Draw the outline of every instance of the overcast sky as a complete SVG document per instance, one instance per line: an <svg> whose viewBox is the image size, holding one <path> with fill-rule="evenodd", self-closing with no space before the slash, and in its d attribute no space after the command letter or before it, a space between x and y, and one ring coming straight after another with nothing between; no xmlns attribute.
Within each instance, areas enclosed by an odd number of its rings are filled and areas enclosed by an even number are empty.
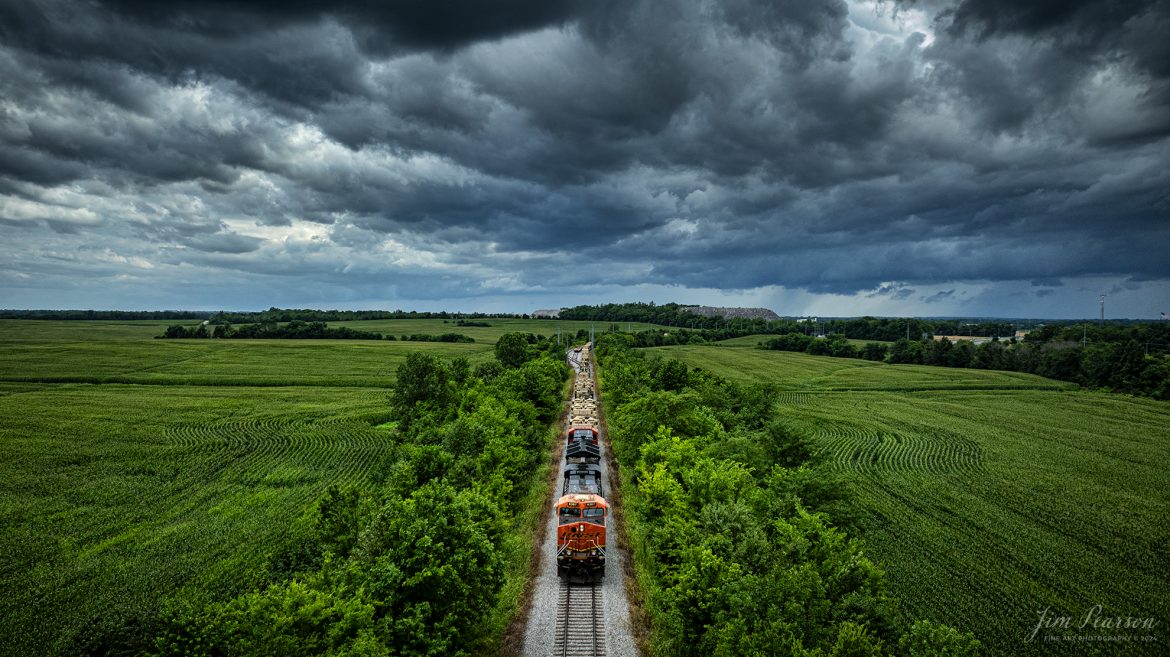
<svg viewBox="0 0 1170 657"><path fill-rule="evenodd" d="M310 2L0 0L0 308L257 309L269 306L514 311L619 300L766 306L781 314L1094 317L1103 293L1108 317L1155 318L1170 303L1170 0L923 0L900 2L550 0L334 1L323 11Z"/></svg>

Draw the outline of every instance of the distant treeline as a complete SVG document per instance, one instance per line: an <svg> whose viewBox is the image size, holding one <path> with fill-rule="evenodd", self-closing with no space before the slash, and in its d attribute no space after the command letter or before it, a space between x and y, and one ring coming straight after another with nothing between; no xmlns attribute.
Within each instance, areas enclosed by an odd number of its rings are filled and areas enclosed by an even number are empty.
<svg viewBox="0 0 1170 657"><path fill-rule="evenodd" d="M280 309L274 307L264 311L183 311L171 310L149 311L89 310L38 310L0 309L0 319L73 320L210 320L212 324L240 323L288 322L298 320L309 322L318 321L332 322L344 321L399 319L472 319L495 318L528 318L523 314L439 312L359 310ZM472 327L480 324L465 324Z"/></svg>
<svg viewBox="0 0 1170 657"><path fill-rule="evenodd" d="M275 339L398 340L394 335L353 329L348 327L329 328L327 324L319 321L307 322L300 320L293 320L284 324L269 322L244 325L237 327L227 322L217 325L205 324L189 327L178 325L170 325L162 336L156 336L162 339ZM402 341L465 343L474 343L474 339L466 335L455 333L446 333L438 335L422 334L413 334L400 336Z"/></svg>
<svg viewBox="0 0 1170 657"><path fill-rule="evenodd" d="M697 315L686 310L686 306L674 303L659 305L652 303L625 303L621 304L606 304L595 306L584 305L561 309L559 313L559 320L584 320L602 322L641 322L661 325L713 330L727 329L748 330L744 334L768 332L769 325L778 323L759 319L708 317Z"/></svg>
<svg viewBox="0 0 1170 657"><path fill-rule="evenodd" d="M680 304L627 303L592 306L584 305L560 310L559 319L617 323L642 322L701 331L705 340L719 340L755 334L783 335L793 333L812 335L839 334L848 339L891 342L901 339L917 340L935 335L1012 338L1018 329L1032 331L1027 340L1057 340L1080 341L1087 330L1089 341L1119 341L1133 339L1143 343L1170 343L1170 322L1152 322L1144 320L1115 320L1088 323L1083 320L997 319L964 319L865 317L852 318L763 320L740 318L704 317L693 314ZM620 326L597 326L598 330L621 330Z"/></svg>
<svg viewBox="0 0 1170 657"><path fill-rule="evenodd" d="M220 311L210 316L212 324L227 322L237 323L250 322L290 322L296 320L311 322L328 322L399 319L452 319L473 320L489 318L528 318L522 314L438 312L363 310L353 310L280 309L274 307L265 311L255 312L230 312ZM475 326L479 324L463 324L469 326Z"/></svg>
<svg viewBox="0 0 1170 657"><path fill-rule="evenodd" d="M704 317L688 311L688 307L673 303L658 305L651 303L626 303L594 306L579 306L560 310L559 318L565 320L581 320L605 322L639 322L717 332L720 339L756 334L819 333L841 333L852 339L891 341L906 337L908 330L911 337L918 338L923 333L943 335L997 336L1010 337L1017 328L1032 327L1034 322L977 321L953 319L920 319L864 317L850 319L806 320L788 319L772 320L740 318Z"/></svg>
<svg viewBox="0 0 1170 657"><path fill-rule="evenodd" d="M402 335L401 340L406 341L429 342L468 343L473 343L476 341L469 336L456 333L445 333L437 335L425 334L420 334ZM393 336L387 336L387 339L393 339Z"/></svg>
<svg viewBox="0 0 1170 657"><path fill-rule="evenodd" d="M210 313L205 311L181 311L171 310L149 311L86 310L34 310L0 309L0 319L64 320L130 320L207 319Z"/></svg>
<svg viewBox="0 0 1170 657"><path fill-rule="evenodd" d="M928 331L925 339L907 340L904 336L893 341L874 341L859 347L852 344L848 333L835 333L819 337L798 330L784 333L760 342L761 348L847 358L860 358L897 364L915 364L1024 372L1075 383L1091 388L1103 388L1118 392L1170 400L1170 321L1127 324L1107 324L1049 325L1028 334L1021 340L1011 337L1003 341L995 338L978 345L965 341L934 340ZM617 336L627 347L639 348L709 343L741 336L740 332L731 328L697 330L685 329L618 332L613 328L600 333ZM578 331L577 338L588 338L588 331ZM925 325L928 320L908 320ZM905 325L907 320L895 320Z"/></svg>
<svg viewBox="0 0 1170 657"><path fill-rule="evenodd" d="M1164 329L1158 324L1122 328L1100 327L1090 343L1087 330L1081 330L1081 343L1065 340L1073 330L1069 327L1028 335L1024 341L989 341L976 345L969 341L929 340L899 340L890 345L869 342L859 349L840 334L817 339L797 332L766 340L761 346L768 349L909 364L1024 372L1075 383L1091 388L1103 388L1116 392L1148 396L1163 400L1170 399L1170 355L1166 355L1167 344L1138 339L1155 337Z"/></svg>

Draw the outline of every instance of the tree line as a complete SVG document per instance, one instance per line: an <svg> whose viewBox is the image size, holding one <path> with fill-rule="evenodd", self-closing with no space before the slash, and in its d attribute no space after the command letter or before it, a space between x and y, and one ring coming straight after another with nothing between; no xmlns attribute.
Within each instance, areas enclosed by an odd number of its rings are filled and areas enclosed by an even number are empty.
<svg viewBox="0 0 1170 657"><path fill-rule="evenodd" d="M725 339L754 334L775 334L802 333L808 335L825 335L840 334L849 339L891 342L904 338L915 340L936 335L965 336L1010 339L1017 330L1031 330L1033 334L1059 335L1078 340L1087 328L1091 339L1095 334L1098 340L1117 341L1117 336L1124 335L1128 338L1136 328L1139 335L1136 340L1163 343L1163 349L1170 349L1170 322L1149 322L1141 320L1112 320L1102 323L1087 324L1083 321L1022 319L1018 320L866 317L817 319L811 318L770 320L696 315L680 304L625 303L621 304L584 305L561 309L559 319L616 323L639 322L710 332L707 339Z"/></svg>
<svg viewBox="0 0 1170 657"><path fill-rule="evenodd" d="M829 333L813 332L811 323L770 322L766 331L754 330L754 324L764 320L734 320L713 328L653 329L621 334L626 344L637 348L709 343L749 335L776 335L760 342L761 348L894 363L1027 372L1092 388L1170 400L1170 322L1047 323L1034 329L1019 339L1009 330L1011 325L998 322L956 324L957 320L866 318L830 320L817 324ZM933 335L953 335L956 329L969 336L992 335L988 342L934 340ZM652 304L617 304L596 307L582 306L577 308L608 308L616 313L621 307L651 308ZM612 323L604 334L617 333L621 327ZM848 340L874 340L859 347ZM893 340L879 342L880 338L893 336ZM913 338L906 340L907 325ZM1008 336L1004 339L995 338L996 333Z"/></svg>
<svg viewBox="0 0 1170 657"><path fill-rule="evenodd" d="M528 315L504 313L468 313L441 311L437 312L392 310L328 310L306 309L283 309L272 307L267 310L255 312L230 312L220 311L203 317L210 319L212 324L227 322L237 323L250 322L287 322L298 320L310 322L315 321L335 322L346 321L404 319L450 319L479 320L491 318L527 318Z"/></svg>
<svg viewBox="0 0 1170 657"><path fill-rule="evenodd" d="M795 332L764 341L760 346L767 349L888 362L892 364L911 364L1024 372L1075 383L1085 387L1152 397L1161 400L1170 399L1170 354L1150 354L1146 345L1129 335L1140 334L1140 328L1132 327L1126 330L1098 334L1099 342L1069 342L1058 338L1064 334L1059 330L1024 341L989 341L976 345L969 341L929 340L897 340L892 344L868 343L859 349L839 334L818 339Z"/></svg>
<svg viewBox="0 0 1170 657"><path fill-rule="evenodd" d="M236 327L227 322L218 325L202 324L196 326L170 325L158 339L278 339L399 340L395 335L359 330L348 327L329 327L325 322L293 320L285 324L270 322L251 324ZM400 339L405 341L426 342L475 343L474 338L459 333L421 334L403 334Z"/></svg>
<svg viewBox="0 0 1170 657"><path fill-rule="evenodd" d="M842 484L816 465L806 439L789 429L773 412L774 387L766 384L741 386L673 359L654 357L633 349L633 336L607 333L596 339L610 439L623 481L623 511L630 531L638 577L652 629L652 654L676 656L775 654L800 656L964 657L977 654L979 643L970 633L928 621L907 622L886 587L883 570L864 556L864 543L851 535L857 524Z"/></svg>
<svg viewBox="0 0 1170 657"><path fill-rule="evenodd" d="M0 309L0 319L73 320L210 320L212 324L229 323L308 321L346 321L400 319L470 319L503 318L528 318L525 314L495 313L428 312L424 311L281 309L272 307L263 311L164 310L152 311L90 310Z"/></svg>
<svg viewBox="0 0 1170 657"><path fill-rule="evenodd" d="M414 352L399 367L386 412L395 429L387 435L394 448L364 488L330 486L312 510L310 526L270 560L263 583L228 600L174 599L155 619L137 620L130 629L150 639L140 652L162 656L326 655L339 656L465 656L497 639L503 628L487 622L496 606L515 604L499 597L507 568L521 572L530 557L525 542L510 535L525 530L517 516L534 481L533 474L547 455L569 370L555 341L524 334L507 334L497 344L496 359L471 367L466 357L445 361L430 353Z"/></svg>
<svg viewBox="0 0 1170 657"><path fill-rule="evenodd" d="M210 313L206 311L184 311L170 310L148 311L90 310L38 310L0 309L0 319L64 320L164 320L168 319L183 320L207 319Z"/></svg>
<svg viewBox="0 0 1170 657"><path fill-rule="evenodd" d="M999 336L1010 337L1016 324L999 320L972 321L955 319L881 318L870 317L815 320L810 318L800 319L788 318L776 320L698 315L690 311L688 306L672 303L658 305L651 303L604 304L595 306L583 305L561 309L558 319L606 322L638 322L716 332L724 339L754 334L781 334L795 332L810 334L841 333L852 339L867 339L883 341L893 341L908 334L916 338L924 333L944 335ZM1020 327L1032 326L1032 321L1019 323Z"/></svg>

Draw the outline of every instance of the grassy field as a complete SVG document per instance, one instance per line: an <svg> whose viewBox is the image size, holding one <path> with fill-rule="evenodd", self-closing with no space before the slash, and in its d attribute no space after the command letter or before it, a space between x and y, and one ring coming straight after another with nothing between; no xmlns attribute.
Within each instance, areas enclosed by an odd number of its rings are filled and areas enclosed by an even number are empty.
<svg viewBox="0 0 1170 657"><path fill-rule="evenodd" d="M385 387L392 383L395 370L411 350L427 350L447 358L466 356L474 363L491 358L492 344L464 344L378 341L274 340L141 340L112 342L49 342L37 343L0 341L0 382L119 383L221 386L225 385L276 386L296 385Z"/></svg>
<svg viewBox="0 0 1170 657"><path fill-rule="evenodd" d="M152 338L162 334L168 326L175 324L192 327L201 323L195 320L89 320L67 321L23 320L0 319L0 342L91 342L134 341ZM397 337L407 334L438 334L452 332L468 335L477 341L492 344L504 333L517 331L552 336L559 330L564 334L574 334L580 330L589 330L592 325L598 332L608 329L610 323L600 322L536 319L489 319L475 320L490 323L490 327L465 327L456 325L457 320L426 319L378 320L339 322L327 322L330 327L346 326L354 329L393 334ZM616 324L621 331L629 329L635 332L660 326L636 322Z"/></svg>
<svg viewBox="0 0 1170 657"><path fill-rule="evenodd" d="M330 323L330 326L346 326L356 329L395 335L399 337L413 333L438 334L452 332L464 334L480 342L494 343L502 334L515 331L550 336L556 335L558 328L563 335L574 335L581 330L589 331L592 325L596 332L607 330L611 324L606 322L572 321L529 319L482 319L491 327L470 327L458 326L455 320L409 320L377 320ZM624 323L615 324L621 331L626 331L627 327L634 332L651 328L661 328L654 325L634 322Z"/></svg>
<svg viewBox="0 0 1170 657"><path fill-rule="evenodd" d="M446 358L465 356L474 364L490 359L495 341L505 333L515 331L555 335L558 327L566 334L589 328L589 322L555 322L548 320L490 320L491 327L457 327L453 320L386 320L333 323L329 324L396 335L458 332L475 338L474 344L379 341L281 340L153 340L172 322L194 326L199 322L135 321L72 321L0 320L0 382L81 383L116 383L162 385L245 386L335 386L384 387L393 383L393 373L409 351L427 350ZM635 331L650 326L633 324Z"/></svg>
<svg viewBox="0 0 1170 657"><path fill-rule="evenodd" d="M754 334L720 341L716 343L722 346L743 347L754 347L761 343L765 343L769 340L777 337L776 335L768 334ZM875 340L868 340L848 339L847 342L859 348L863 347L867 344L873 342L878 344L889 345L894 344L891 342L886 342Z"/></svg>
<svg viewBox="0 0 1170 657"><path fill-rule="evenodd" d="M444 357L467 356L473 364L491 358L494 340L508 330L536 331L544 325L537 321L502 321L489 328L443 326L441 320L353 323L398 333L476 332L476 344L364 341L230 340L154 340L170 322L66 322L0 320L0 655L71 654L76 637L91 631L92 620L156 607L164 597L177 593L190 600L220 598L253 586L272 557L285 548L323 490L333 483L372 485L391 449L384 431L376 427L387 419L389 389L397 366L411 351L426 350Z"/></svg>
<svg viewBox="0 0 1170 657"><path fill-rule="evenodd" d="M1069 385L1024 374L881 364L728 346L702 347L682 346L654 350L739 381L772 381L782 388L777 409L787 422L811 437L826 467L843 477L853 489L870 555L886 569L891 587L911 617L938 620L975 632L991 655L1165 655L1170 607L1170 528L1165 521L1170 504L1170 403L1069 389ZM1093 605L1102 605L1102 615L1155 617L1157 643L1078 640L1072 642L1024 641L1038 623L1040 610L1073 618L1071 635L1144 635L1152 632L1076 630Z"/></svg>
<svg viewBox="0 0 1170 657"><path fill-rule="evenodd" d="M161 592L185 591L191 597L228 592L249 584L238 576L262 566L330 482L362 484L380 463L387 443L373 426L386 417L386 391L354 388L233 388L113 385L4 385L0 386L0 613L0 649L11 655L66 651L72 633L82 630L89 619L111 608L155 605Z"/></svg>
<svg viewBox="0 0 1170 657"><path fill-rule="evenodd" d="M887 391L1012 389L1053 390L1068 390L1076 388L1075 384L1048 379L1031 374L967 369L956 369L911 365L890 366L883 363L854 359L813 356L800 353L762 350L746 346L720 346L696 346L690 345L656 348L648 350L684 360L694 367L699 367L736 381L745 382L769 381L788 391Z"/></svg>

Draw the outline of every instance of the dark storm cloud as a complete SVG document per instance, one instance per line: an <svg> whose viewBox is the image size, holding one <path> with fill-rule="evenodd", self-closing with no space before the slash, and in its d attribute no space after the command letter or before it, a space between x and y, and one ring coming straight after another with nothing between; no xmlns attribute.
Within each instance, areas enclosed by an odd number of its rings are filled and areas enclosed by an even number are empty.
<svg viewBox="0 0 1170 657"><path fill-rule="evenodd" d="M938 22L945 30L933 53L953 86L980 107L984 125L995 131L1018 130L1028 121L1043 118L1062 103L1076 102L1076 95L1090 82L1089 77L1115 62L1124 65L1131 74L1144 78L1143 104L1154 115L1118 131L1086 137L1103 145L1123 145L1159 139L1170 133L1170 39L1165 38L1170 28L1170 3L1166 0L1078 0L1051 2L1014 2L1010 0L960 0L953 4L925 2L939 7ZM901 4L912 6L920 3L910 0Z"/></svg>
<svg viewBox="0 0 1170 657"><path fill-rule="evenodd" d="M610 285L649 284L728 289L776 286L943 307L964 297L951 281L1015 282L1062 290L1064 280L1098 274L1161 282L1170 278L1170 185L1169 1L1029 3L971 0L863 4L859 2L578 2L434 3L100 2L0 0L0 225L21 239L61 245L92 237L114 253L108 261L317 279L326 288L373 295L380 288L462 296L580 287L583 275L563 264L574 257L598 264L592 279ZM22 273L35 274L36 259L21 258Z"/></svg>
<svg viewBox="0 0 1170 657"><path fill-rule="evenodd" d="M942 15L950 20L949 30L960 34L974 32L981 38L1006 33L1019 33L1031 35L1056 35L1060 38L1094 42L1123 27L1133 18L1154 11L1165 11L1164 3L1142 0L1046 0L1023 3L1010 0L962 0Z"/></svg>
<svg viewBox="0 0 1170 657"><path fill-rule="evenodd" d="M293 102L302 94L312 98L357 91L355 45L365 52L390 53L418 50L453 50L468 44L565 22L580 11L585 2L540 2L529 0L507 0L486 6L467 0L442 0L428 3L359 1L339 2L241 2L237 1L155 2L115 0L93 3L42 0L38 2L6 2L0 5L0 33L6 42L57 59L91 58L121 63L176 77L190 70L211 71ZM345 29L329 34L310 34L313 28L332 21ZM594 11L608 3L592 2Z"/></svg>
<svg viewBox="0 0 1170 657"><path fill-rule="evenodd" d="M875 290L865 295L870 298L881 297L890 297L896 299L904 299L913 295L917 290L898 284L884 283Z"/></svg>
<svg viewBox="0 0 1170 657"><path fill-rule="evenodd" d="M86 169L84 162L61 160L48 153L34 150L27 146L10 144L5 148L0 150L0 175L11 177L47 185L63 183L85 175Z"/></svg>
<svg viewBox="0 0 1170 657"><path fill-rule="evenodd" d="M487 5L473 0L433 0L429 2L387 2L375 0L343 0L324 3L305 0L282 1L198 0L161 3L137 0L103 0L102 4L129 18L165 27L176 27L217 36L232 36L265 31L273 25L314 22L326 16L338 19L351 28L367 33L368 48L380 52L408 49L434 49L451 50L476 41L498 38L566 21L586 5L607 5L606 0L550 2L535 0L498 0Z"/></svg>
<svg viewBox="0 0 1170 657"><path fill-rule="evenodd" d="M258 249L262 240L256 238L227 233L199 236L186 240L186 244L192 248L203 252L237 254L253 252Z"/></svg>
<svg viewBox="0 0 1170 657"><path fill-rule="evenodd" d="M797 177L814 185L842 174L836 165L806 154L812 149L827 153L860 142L862 133L878 140L892 106L909 93L898 72L864 89L851 83L845 67L850 54L843 37L846 12L844 3L721 3L711 5L636 1L604 15L587 15L580 24L580 38L568 38L539 60L525 60L503 48L499 54L512 66L500 67L490 60L472 64L471 75L484 89L530 116L546 139L533 144L542 170L563 181L580 181L637 164L658 167L699 169L717 176L739 177L760 169L776 177Z"/></svg>
<svg viewBox="0 0 1170 657"><path fill-rule="evenodd" d="M7 2L0 4L0 40L27 52L42 62L42 71L51 82L66 87L80 87L134 111L137 97L117 75L91 74L91 70L105 67L115 72L120 67L161 76L177 83L203 76L220 76L267 95L286 114L305 104L340 95L360 93L361 58L349 32L339 26L288 23L273 27L257 22L254 31L228 34L209 33L188 27L182 23L157 28L110 11L101 5L50 0L36 3Z"/></svg>
<svg viewBox="0 0 1170 657"><path fill-rule="evenodd" d="M950 289L946 290L943 290L928 296L921 299L923 303L931 304L946 301L954 297L956 290L954 289Z"/></svg>

